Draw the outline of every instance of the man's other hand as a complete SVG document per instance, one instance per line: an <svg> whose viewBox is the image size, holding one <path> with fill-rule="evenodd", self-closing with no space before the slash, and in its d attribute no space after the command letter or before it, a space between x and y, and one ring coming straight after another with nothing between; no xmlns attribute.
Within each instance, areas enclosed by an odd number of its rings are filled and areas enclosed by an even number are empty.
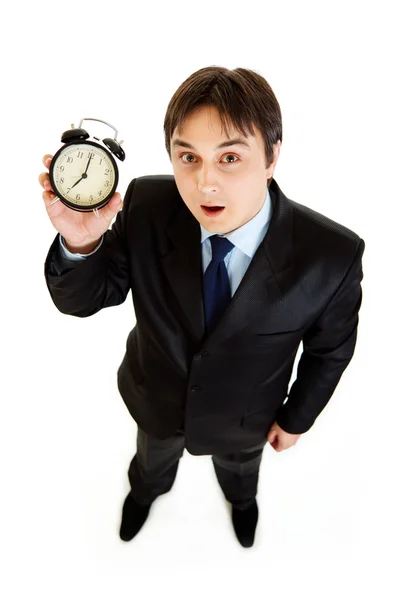
<svg viewBox="0 0 400 600"><path fill-rule="evenodd" d="M269 431L267 436L267 440L271 445L275 451L279 452L288 448L294 445L302 434L292 434L285 431L275 421L271 427Z"/></svg>

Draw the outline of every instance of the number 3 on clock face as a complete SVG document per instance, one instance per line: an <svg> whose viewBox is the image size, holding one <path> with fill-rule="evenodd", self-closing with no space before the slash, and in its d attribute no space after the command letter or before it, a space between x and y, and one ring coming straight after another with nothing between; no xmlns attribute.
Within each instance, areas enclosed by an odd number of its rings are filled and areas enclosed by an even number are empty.
<svg viewBox="0 0 400 600"><path fill-rule="evenodd" d="M118 170L114 158L101 146L94 142L79 141L74 143L66 144L54 155L49 171L49 175L53 190L63 203L75 210L88 211L104 206L110 200L116 189L118 182Z"/></svg>

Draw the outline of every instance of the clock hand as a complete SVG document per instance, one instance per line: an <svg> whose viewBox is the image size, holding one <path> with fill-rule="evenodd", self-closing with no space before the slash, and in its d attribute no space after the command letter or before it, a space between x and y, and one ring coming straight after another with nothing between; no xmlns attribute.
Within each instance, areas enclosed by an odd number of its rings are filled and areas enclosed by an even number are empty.
<svg viewBox="0 0 400 600"><path fill-rule="evenodd" d="M85 176L87 173L88 168L91 160L92 159L92 155L91 153L89 160L87 164L86 169L84 173Z"/></svg>
<svg viewBox="0 0 400 600"><path fill-rule="evenodd" d="M84 177L83 176L69 189L71 189L77 185Z"/></svg>
<svg viewBox="0 0 400 600"><path fill-rule="evenodd" d="M87 172L90 162L92 158L92 155L91 155L86 166L86 170L85 171L82 175L82 177L69 189L71 189L77 185L82 179L86 179L87 177Z"/></svg>
<svg viewBox="0 0 400 600"><path fill-rule="evenodd" d="M86 170L85 171L82 175L82 177L69 189L71 189L77 185L82 179L86 179L87 177L87 171L92 158L92 155L91 155L86 166Z"/></svg>

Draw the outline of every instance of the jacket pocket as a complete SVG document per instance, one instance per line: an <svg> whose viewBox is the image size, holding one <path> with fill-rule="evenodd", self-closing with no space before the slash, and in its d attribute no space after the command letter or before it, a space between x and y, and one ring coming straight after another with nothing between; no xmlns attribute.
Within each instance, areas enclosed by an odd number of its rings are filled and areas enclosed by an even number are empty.
<svg viewBox="0 0 400 600"><path fill-rule="evenodd" d="M269 430L271 419L271 415L269 411L264 409L265 410L259 410L255 412L247 413L242 416L241 423L241 427L250 430L261 432L265 432L265 436Z"/></svg>
<svg viewBox="0 0 400 600"><path fill-rule="evenodd" d="M256 345L273 344L280 342L293 341L298 341L300 344L304 331L303 327L300 329L293 330L268 333L262 333L256 334L255 341Z"/></svg>

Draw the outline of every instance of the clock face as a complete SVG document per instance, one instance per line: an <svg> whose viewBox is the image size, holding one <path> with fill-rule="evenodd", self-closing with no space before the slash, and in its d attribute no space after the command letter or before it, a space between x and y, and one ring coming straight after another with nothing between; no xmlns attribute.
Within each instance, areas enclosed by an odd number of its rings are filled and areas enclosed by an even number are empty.
<svg viewBox="0 0 400 600"><path fill-rule="evenodd" d="M64 145L54 157L49 170L50 179L55 192L65 204L73 208L84 211L103 206L111 197L115 191L118 179L118 171L113 157L109 154L99 145L93 142L84 141Z"/></svg>

